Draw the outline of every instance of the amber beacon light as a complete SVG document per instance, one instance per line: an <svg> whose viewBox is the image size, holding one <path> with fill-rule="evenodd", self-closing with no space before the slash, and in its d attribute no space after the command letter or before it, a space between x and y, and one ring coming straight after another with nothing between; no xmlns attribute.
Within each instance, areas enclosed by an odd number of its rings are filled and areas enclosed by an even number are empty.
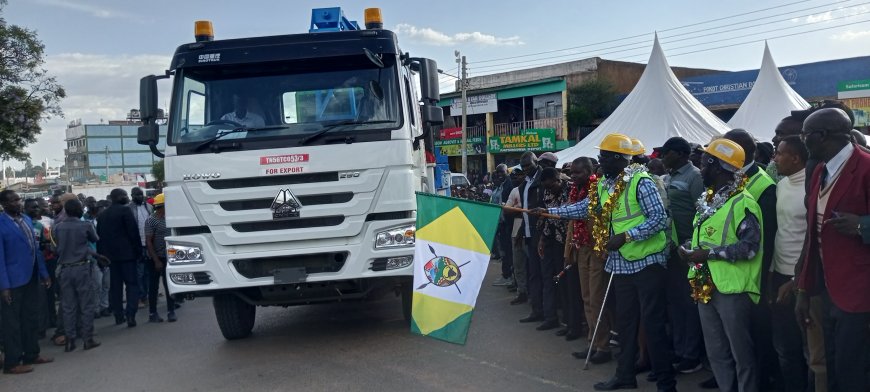
<svg viewBox="0 0 870 392"><path fill-rule="evenodd" d="M195 38L196 42L213 41L214 37L213 26L211 21L204 20L200 20L195 22Z"/></svg>
<svg viewBox="0 0 870 392"><path fill-rule="evenodd" d="M366 29L379 29L383 28L383 21L381 12L381 8L368 8L364 10L365 20L365 25Z"/></svg>

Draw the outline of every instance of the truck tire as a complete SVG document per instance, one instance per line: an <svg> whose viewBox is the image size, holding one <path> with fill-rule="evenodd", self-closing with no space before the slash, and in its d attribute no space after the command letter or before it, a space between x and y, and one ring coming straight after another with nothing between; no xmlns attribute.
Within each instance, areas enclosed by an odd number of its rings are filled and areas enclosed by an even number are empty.
<svg viewBox="0 0 870 392"><path fill-rule="evenodd" d="M412 307L413 291L413 287L411 281L406 283L402 283L400 288L403 314L404 319L409 326L410 326L412 319Z"/></svg>
<svg viewBox="0 0 870 392"><path fill-rule="evenodd" d="M256 306L249 304L245 302L237 296L232 294L222 294L213 296L213 305L219 327L226 340L235 340L248 337L251 333L254 325L256 312Z"/></svg>

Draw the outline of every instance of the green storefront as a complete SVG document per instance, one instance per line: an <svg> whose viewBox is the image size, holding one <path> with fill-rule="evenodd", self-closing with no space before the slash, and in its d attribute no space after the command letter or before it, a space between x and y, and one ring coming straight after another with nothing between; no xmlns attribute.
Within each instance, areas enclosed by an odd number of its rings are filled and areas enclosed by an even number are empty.
<svg viewBox="0 0 870 392"><path fill-rule="evenodd" d="M541 129L526 129L515 135L505 135L491 136L488 141L487 146L488 152L494 156L496 164L505 163L511 166L517 164L522 154L527 151L533 152L537 155L546 152L554 152L570 147L570 142L557 140L556 134L556 130L552 128L543 128Z"/></svg>

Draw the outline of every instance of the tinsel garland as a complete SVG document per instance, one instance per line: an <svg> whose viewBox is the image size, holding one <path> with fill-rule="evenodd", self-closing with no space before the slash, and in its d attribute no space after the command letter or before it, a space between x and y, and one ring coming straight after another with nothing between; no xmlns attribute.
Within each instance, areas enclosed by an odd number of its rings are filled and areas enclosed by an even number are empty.
<svg viewBox="0 0 870 392"><path fill-rule="evenodd" d="M589 196L588 214L591 226L591 235L593 243L593 251L600 255L604 254L610 237L610 223L613 210L617 208L620 197L628 184L635 175L646 172L646 167L638 164L631 164L627 168L617 176L613 191L602 204L598 189L597 183L591 181L588 192ZM600 206L600 212L595 210Z"/></svg>
<svg viewBox="0 0 870 392"><path fill-rule="evenodd" d="M747 179L743 173L739 172L735 174L734 180L717 192L714 192L713 188L708 188L702 196L697 200L697 208L698 218L694 225L697 230L705 221L711 217L729 200L744 189ZM711 300L712 293L715 287L709 267L707 263L695 263L690 268L693 276L689 279L690 286L692 290L691 296L694 301L706 304Z"/></svg>

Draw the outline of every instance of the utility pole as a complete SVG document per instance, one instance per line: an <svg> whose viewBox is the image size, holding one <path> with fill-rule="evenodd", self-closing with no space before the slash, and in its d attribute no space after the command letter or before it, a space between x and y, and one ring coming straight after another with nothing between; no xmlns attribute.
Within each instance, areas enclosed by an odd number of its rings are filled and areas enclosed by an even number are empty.
<svg viewBox="0 0 870 392"><path fill-rule="evenodd" d="M109 183L109 151L108 146L109 145L105 146L105 158L106 164L105 162L106 178L106 183Z"/></svg>
<svg viewBox="0 0 870 392"><path fill-rule="evenodd" d="M460 81L462 105L462 115L461 120L462 124L461 137L462 135L461 148L461 161L463 174L467 177L468 173L467 166L467 86L467 65L466 56L463 55L458 61L460 61L461 69L461 77ZM458 56L460 52L456 52Z"/></svg>

